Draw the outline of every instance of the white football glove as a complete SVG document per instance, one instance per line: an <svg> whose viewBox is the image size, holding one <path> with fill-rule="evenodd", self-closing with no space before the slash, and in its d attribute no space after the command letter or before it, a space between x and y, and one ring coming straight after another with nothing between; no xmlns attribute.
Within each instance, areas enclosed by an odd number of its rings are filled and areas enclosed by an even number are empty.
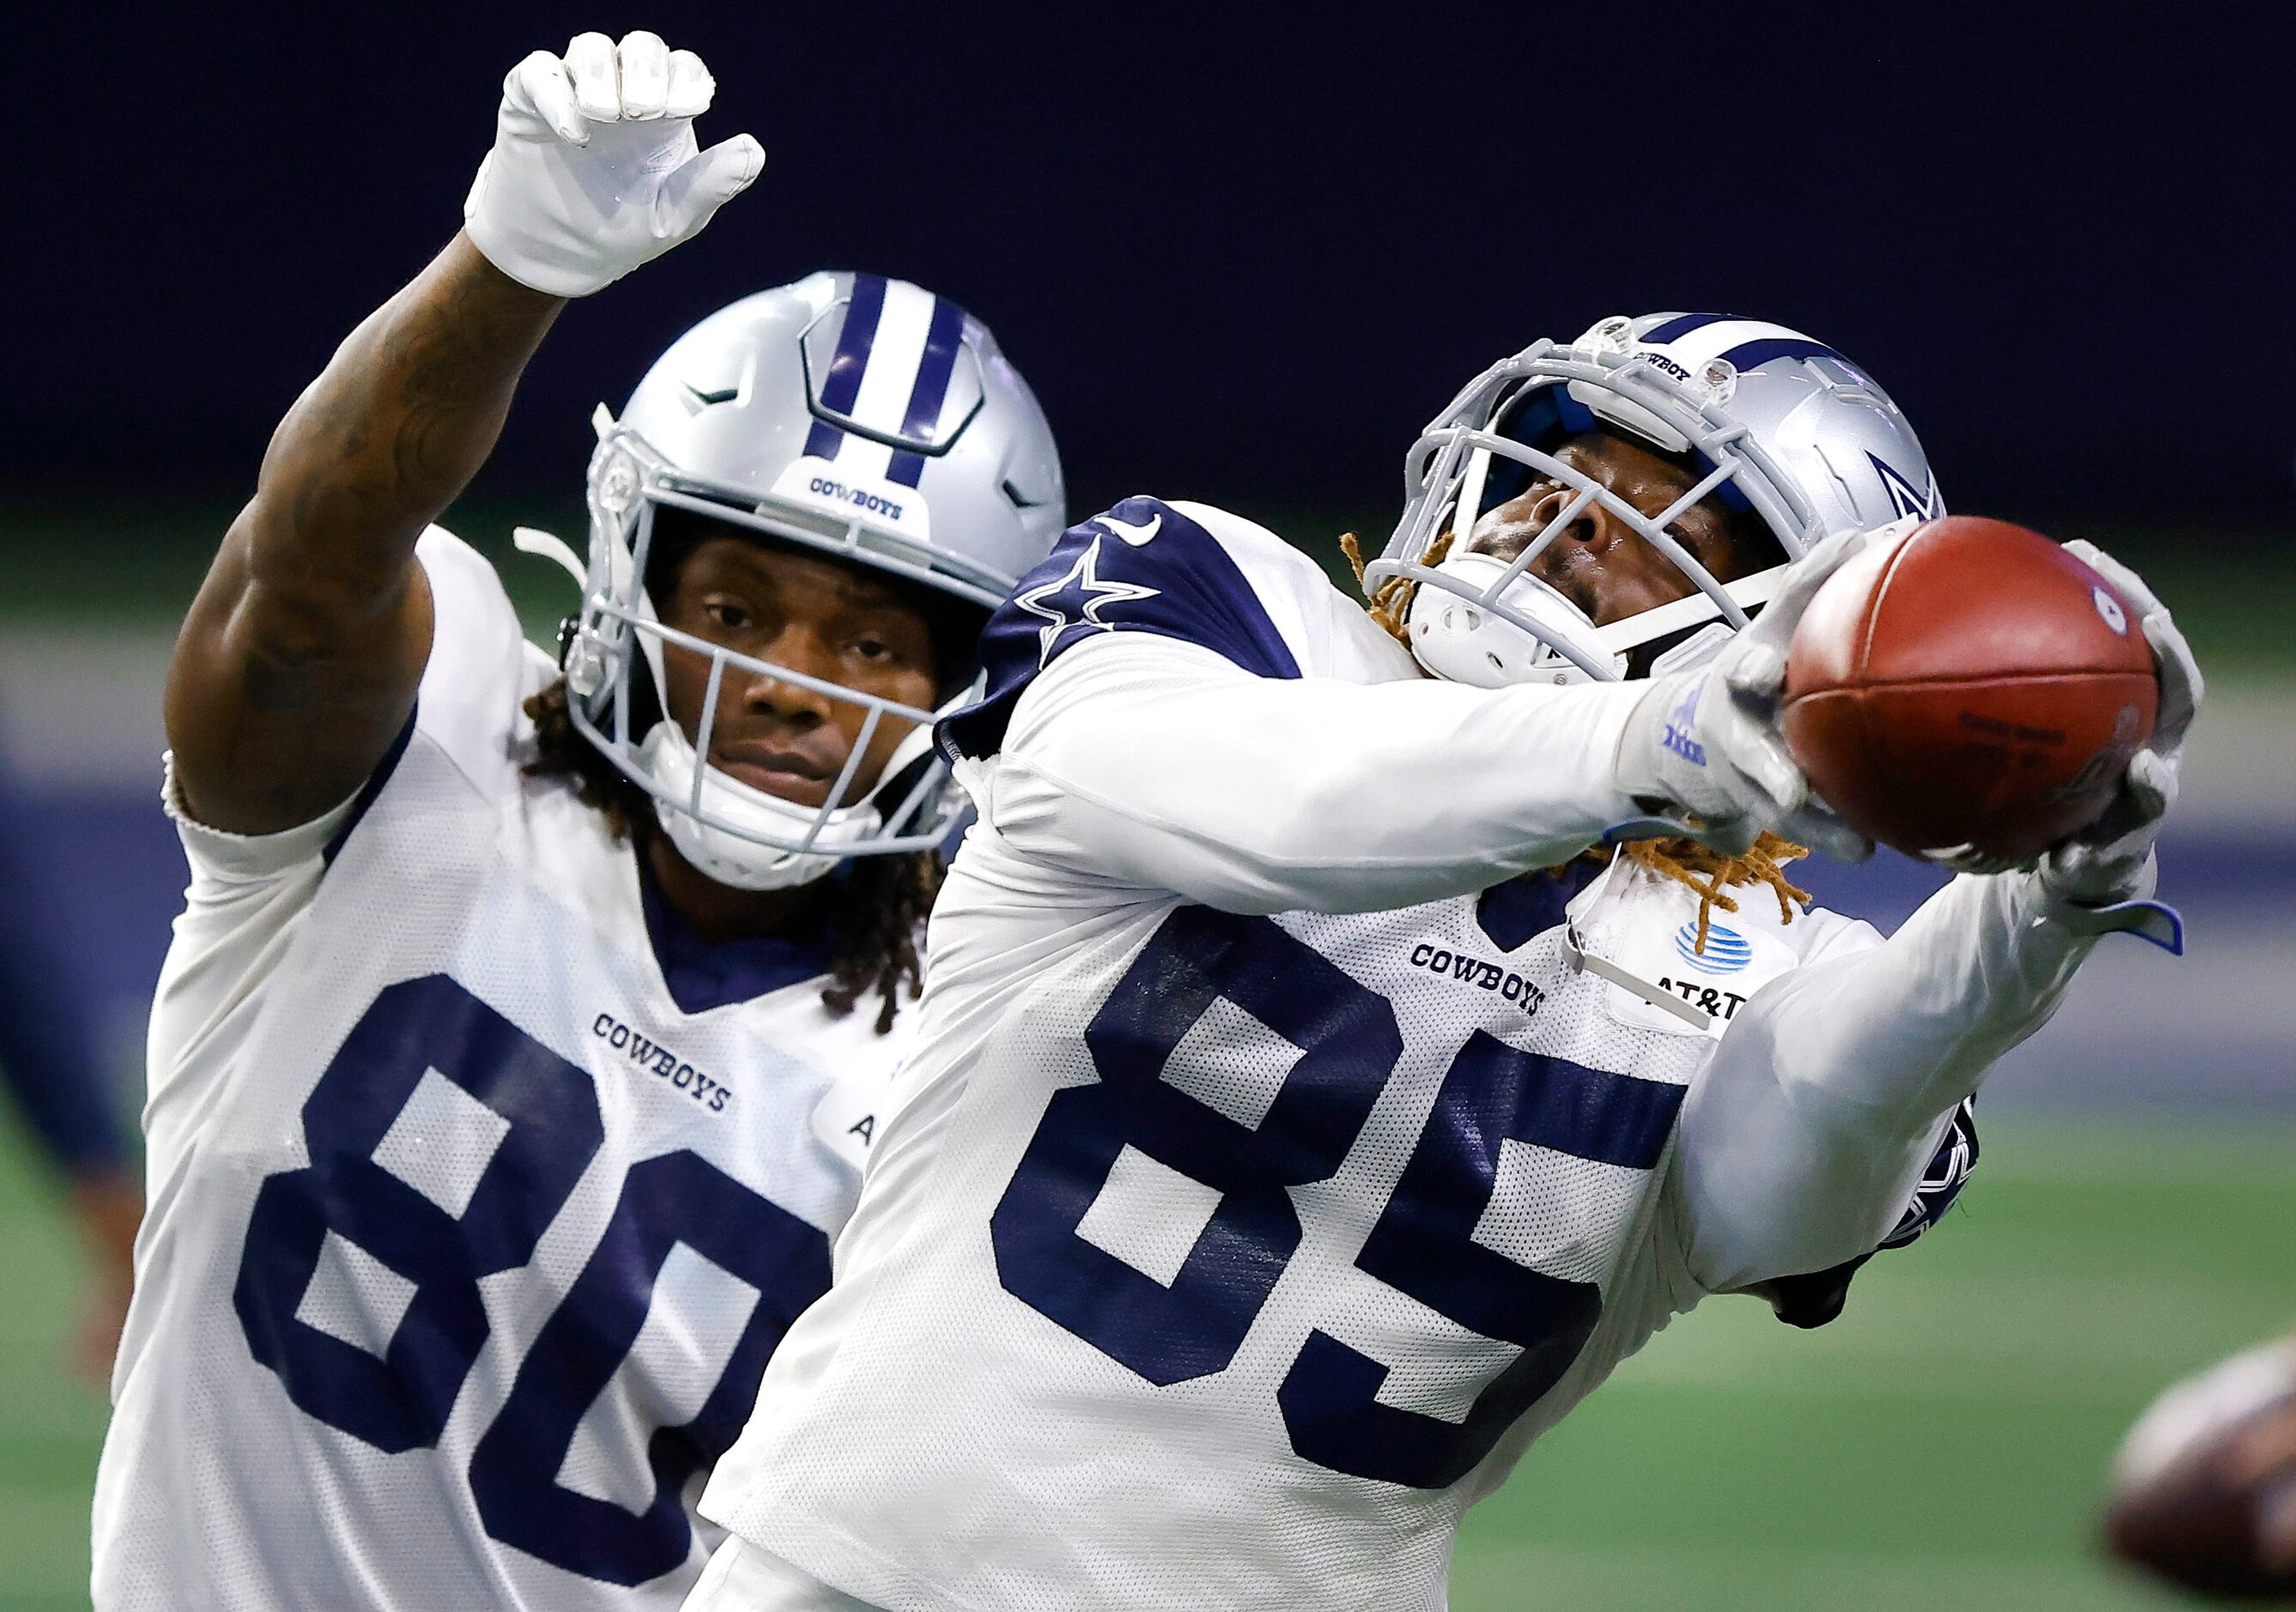
<svg viewBox="0 0 2296 1612"><path fill-rule="evenodd" d="M1812 597L1834 572L1865 548L1869 533L1853 530L1833 534L1795 562L1773 599L1747 628L1734 634L1703 668L1658 677L1628 719L1617 756L1615 779L1627 794L1672 805L1699 819L1699 826L1640 825L1652 832L1682 832L1728 854L1742 851L1767 828L1840 859L1861 859L1874 849L1870 840L1818 802L1778 728L1788 651L1793 632Z"/></svg>
<svg viewBox="0 0 2296 1612"><path fill-rule="evenodd" d="M2131 759L2120 789L2095 822L2040 858L2038 869L2044 889L2057 899L2085 907L2104 906L2151 894L2153 847L2161 823L2177 794L2185 737L2204 695L2204 682L2193 654L2165 606L2136 574L2084 539L2064 546L2106 579L2127 602L2152 650L2160 693L2152 734Z"/></svg>
<svg viewBox="0 0 2296 1612"><path fill-rule="evenodd" d="M617 45L599 33L574 37L563 58L536 51L505 78L495 145L482 163L464 205L465 231L482 254L507 276L533 289L561 297L586 296L700 232L722 204L748 187L761 169L765 156L756 139L742 134L701 152L692 121L709 106L716 86L698 55L670 49L653 33L635 30Z"/></svg>

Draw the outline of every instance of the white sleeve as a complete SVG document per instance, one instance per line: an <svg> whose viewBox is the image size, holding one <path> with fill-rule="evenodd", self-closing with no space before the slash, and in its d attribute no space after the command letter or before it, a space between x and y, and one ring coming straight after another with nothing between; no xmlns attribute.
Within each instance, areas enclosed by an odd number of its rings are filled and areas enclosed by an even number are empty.
<svg viewBox="0 0 2296 1612"><path fill-rule="evenodd" d="M163 757L162 804L178 832L194 877L191 894L195 907L207 883L237 889L268 882L328 857L331 847L387 780L408 739L417 733L447 751L466 775L477 779L515 769L511 741L531 678L525 675L526 646L514 611L493 569L482 556L443 529L432 526L418 540L415 554L425 572L433 602L433 636L407 734L396 740L363 787L311 821L267 835L242 835L211 828L191 817L175 779L171 755Z"/></svg>
<svg viewBox="0 0 2296 1612"><path fill-rule="evenodd" d="M148 1179L165 1181L209 1113L212 1090L235 1066L231 1057L185 1055L242 1037L265 983L286 961L291 932L318 895L337 851L370 810L389 810L389 786L408 753L443 752L479 793L515 787L518 704L537 678L506 595L482 557L435 526L416 545L433 596L433 639L411 721L358 792L309 822L267 835L242 835L214 829L189 817L168 767L162 798L184 850L191 876L149 1018L146 1121Z"/></svg>
<svg viewBox="0 0 2296 1612"><path fill-rule="evenodd" d="M1475 892L1529 869L1565 861L1636 810L1611 782L1619 733L1641 689L1627 685L1483 690L1423 679L1372 684L1256 676L1202 646L1148 633L1103 633L1061 655L1020 697L1001 753L964 769L984 818L1019 853L1067 871L1164 892L1235 913L1376 911Z"/></svg>
<svg viewBox="0 0 2296 1612"><path fill-rule="evenodd" d="M1806 963L1758 991L1722 1036L1708 1071L1685 1104L1676 1162L1688 1209L1691 1267L1706 1288L1728 1291L1768 1278L1820 1271L1873 1251L1900 1216L1958 1103L1973 1092L1993 1062L2046 1022L2095 941L2050 919L2035 876L1962 876L1934 896L1889 941L1866 944L1862 925L1843 930Z"/></svg>

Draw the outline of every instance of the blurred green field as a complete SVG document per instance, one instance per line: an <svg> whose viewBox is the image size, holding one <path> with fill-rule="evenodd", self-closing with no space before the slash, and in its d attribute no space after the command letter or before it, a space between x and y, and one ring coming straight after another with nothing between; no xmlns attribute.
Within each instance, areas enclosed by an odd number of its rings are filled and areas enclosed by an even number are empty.
<svg viewBox="0 0 2296 1612"><path fill-rule="evenodd" d="M1454 1608L1857 1608L1861 1612L1953 1608L2030 1612L2180 1605L2116 1577L2088 1556L2087 1539L2104 1462L2133 1414L2172 1376L2287 1326L2296 1307L2296 1133L2027 1119L1988 1123L1984 1160L1960 1212L1915 1249L1883 1256L1859 1276L1844 1318L1816 1334L1792 1334L1749 1301L1715 1301L1658 1339L1529 1455L1508 1487L1470 1517L1454 1576Z"/></svg>
<svg viewBox="0 0 2296 1612"><path fill-rule="evenodd" d="M2103 1463L2129 1418L2169 1378L2286 1326L2296 1305L2296 1129L2022 1119L1989 1125L1985 1162L1960 1211L1917 1249L1884 1257L1860 1277L1844 1320L1815 1335L1788 1331L1752 1301L1718 1301L1663 1335L1531 1453L1506 1489L1471 1516L1453 1576L1455 1612L1856 1608L1857 1612L2046 1612L2176 1605L2116 1579L2087 1554L2087 1529ZM0 1148L0 1612L85 1607L86 1509L102 1420L102 1398L58 1369L75 1312L76 1248L12 1132Z"/></svg>

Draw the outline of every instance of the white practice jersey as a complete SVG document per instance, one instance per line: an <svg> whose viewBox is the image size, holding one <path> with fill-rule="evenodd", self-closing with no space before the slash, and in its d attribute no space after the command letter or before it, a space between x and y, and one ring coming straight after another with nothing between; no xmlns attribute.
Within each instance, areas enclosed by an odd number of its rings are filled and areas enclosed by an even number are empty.
<svg viewBox="0 0 2296 1612"><path fill-rule="evenodd" d="M417 547L436 605L433 646L407 734L355 801L302 830L245 839L177 818L193 876L151 1020L148 1207L94 1506L94 1598L102 1611L676 1608L708 1554L690 1511L703 1475L742 1425L767 1360L794 1317L828 1286L831 1238L849 1213L881 1098L906 1035L875 1035L873 1012L835 1018L821 1004L825 942L701 943L567 784L523 775L531 731L521 704L552 679L484 559L435 528Z"/></svg>
<svg viewBox="0 0 2296 1612"><path fill-rule="evenodd" d="M1137 498L1074 530L988 629L989 698L943 728L980 810L937 909L919 1046L837 1255L837 1282L770 1363L755 1419L709 1485L703 1513L834 1589L898 1612L1206 1608L1439 1608L1456 1522L1531 1443L1645 1339L1708 1293L1855 1260L1895 1231L1985 1062L2046 1015L2081 943L2035 942L2024 882L1965 880L1887 943L1867 925L1743 888L1700 946L1695 894L1629 866L1539 873L1636 810L1611 792L1609 760L1634 691L1480 690L1419 681L1407 655L1299 554L1250 523L1201 506ZM1836 1065L1878 1071L1898 1086L1833 1101L1824 1080ZM1865 1125L1874 1140L1838 1154L1824 1138Z"/></svg>

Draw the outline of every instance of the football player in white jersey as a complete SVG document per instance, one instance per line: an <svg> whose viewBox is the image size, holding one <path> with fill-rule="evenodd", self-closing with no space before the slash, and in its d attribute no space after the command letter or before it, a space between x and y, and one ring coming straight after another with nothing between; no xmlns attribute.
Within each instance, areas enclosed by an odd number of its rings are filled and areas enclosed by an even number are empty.
<svg viewBox="0 0 2296 1612"><path fill-rule="evenodd" d="M746 136L700 152L691 128L712 92L701 62L644 32L532 56L512 70L461 234L352 336L290 413L184 627L169 679L167 796L193 875L151 1021L148 1216L94 1508L94 1601L103 1608L674 1608L692 1587L711 1542L693 1526L701 1476L738 1431L776 1340L830 1279L830 1241L853 1202L883 1088L906 1043L917 935L949 824L930 721L975 682L978 628L1063 524L1060 468L1042 412L985 329L950 301L882 276L825 273L734 302L673 344L601 436L590 469L588 565L541 535L585 580L558 665L528 643L490 565L432 522L488 455L523 366L559 310L697 232L762 161Z"/></svg>
<svg viewBox="0 0 2296 1612"><path fill-rule="evenodd" d="M1819 582L1880 527L1938 508L1920 446L1882 390L1835 350L1773 325L1678 314L1605 321L1571 345L1538 342L1472 383L1413 452L1410 504L1360 605L1271 533L1212 507L1136 498L1070 530L985 635L989 696L940 727L980 811L935 911L920 1038L837 1254L836 1281L769 1363L756 1417L710 1479L701 1509L732 1530L688 1604L693 1609L1439 1608L1458 1517L1627 1354L1699 1300L1854 1262L1890 1235L1988 1065L2046 1019L2101 931L2130 927L2173 941L2173 915L2142 900L2200 679L2168 615L2133 574L2084 550L2161 667L2161 720L2103 823L2028 868L1968 872L1887 939L1791 889L1776 831L1853 852L1858 837L1813 801L1775 725L1790 629ZM1577 858L1606 837L1662 836L1601 867Z"/></svg>

